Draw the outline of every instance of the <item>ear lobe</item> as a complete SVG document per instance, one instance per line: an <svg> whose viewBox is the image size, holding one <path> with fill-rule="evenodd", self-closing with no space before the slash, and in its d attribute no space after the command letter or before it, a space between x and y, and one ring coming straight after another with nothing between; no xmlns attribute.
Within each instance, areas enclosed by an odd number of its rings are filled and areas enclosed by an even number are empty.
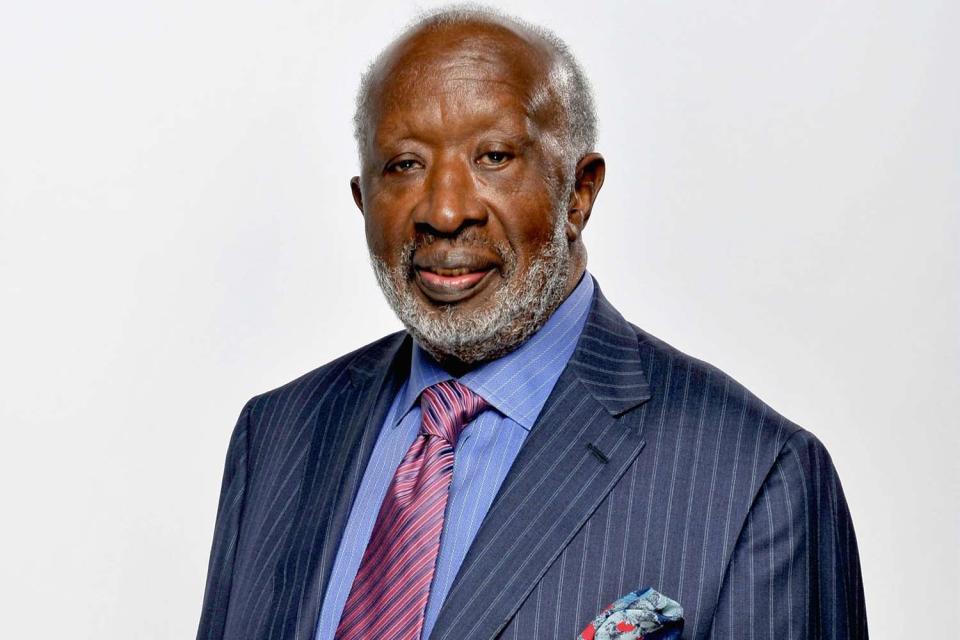
<svg viewBox="0 0 960 640"><path fill-rule="evenodd" d="M350 181L350 185L353 199L357 207L360 211L362 216L364 211L363 206L362 194L359 176L353 176Z"/></svg>
<svg viewBox="0 0 960 640"><path fill-rule="evenodd" d="M591 214L593 205L603 184L605 173L605 161L601 154L593 152L586 155L578 162L575 171L575 183L568 212L568 220L570 225L576 227L576 236L580 233L588 221Z"/></svg>
<svg viewBox="0 0 960 640"><path fill-rule="evenodd" d="M566 235L568 242L574 242L579 238L587 220L582 210L572 205L567 214Z"/></svg>

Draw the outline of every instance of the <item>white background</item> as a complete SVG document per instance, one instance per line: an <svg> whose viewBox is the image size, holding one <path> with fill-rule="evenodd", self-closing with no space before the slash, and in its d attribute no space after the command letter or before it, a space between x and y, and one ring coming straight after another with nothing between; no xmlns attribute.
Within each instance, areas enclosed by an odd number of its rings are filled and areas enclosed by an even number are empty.
<svg viewBox="0 0 960 640"><path fill-rule="evenodd" d="M350 122L358 73L423 3L218 0L34 1L5 2L0 10L0 430L0 636L5 638L176 639L195 635L225 446L244 400L399 327L374 285L347 179L357 171ZM958 384L960 377L960 104L957 2L514 2L514 13L554 28L578 53L596 89L608 177L586 234L591 269L610 299L635 324L724 369L826 443L840 473L858 532L872 637L949 637L959 629Z"/></svg>

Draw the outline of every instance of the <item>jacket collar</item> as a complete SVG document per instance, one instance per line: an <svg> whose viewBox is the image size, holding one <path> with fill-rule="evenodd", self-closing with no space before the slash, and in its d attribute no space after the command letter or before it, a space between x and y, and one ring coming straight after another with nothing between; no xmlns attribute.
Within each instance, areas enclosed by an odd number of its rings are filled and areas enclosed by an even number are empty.
<svg viewBox="0 0 960 640"><path fill-rule="evenodd" d="M498 636L549 568L644 449L643 422L651 390L641 357L638 335L596 288L592 307L576 349L510 469L467 554L432 631L429 640L452 640L466 637L487 640Z"/></svg>
<svg viewBox="0 0 960 640"><path fill-rule="evenodd" d="M641 362L636 331L607 300L596 284L591 311L569 365L580 381L611 416L618 416L634 408L650 398L651 391Z"/></svg>
<svg viewBox="0 0 960 640"><path fill-rule="evenodd" d="M643 449L640 413L632 411L651 397L635 331L606 300L596 284L591 309L574 352L510 470L467 555L430 638L492 638L503 627L552 562ZM302 640L311 639L333 560L379 426L409 367L411 339L404 331L385 338L354 357L346 367L352 384L345 393L359 402L347 415L334 444L317 435L311 445L309 465L302 482L291 540L277 571L286 578L275 586L272 629ZM334 410L331 404L316 409L316 414ZM503 580L489 585L489 576L499 574ZM529 531L542 531L534 540L529 538ZM550 495L566 497L544 502ZM332 395L328 403L343 402Z"/></svg>

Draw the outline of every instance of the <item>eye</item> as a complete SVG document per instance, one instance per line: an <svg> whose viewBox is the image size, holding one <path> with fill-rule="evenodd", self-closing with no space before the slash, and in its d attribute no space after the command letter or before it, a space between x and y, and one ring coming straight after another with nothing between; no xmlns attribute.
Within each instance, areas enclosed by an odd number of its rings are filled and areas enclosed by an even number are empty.
<svg viewBox="0 0 960 640"><path fill-rule="evenodd" d="M387 172L392 173L403 173L408 172L422 166L418 160L411 158L403 158L388 164L386 168Z"/></svg>
<svg viewBox="0 0 960 640"><path fill-rule="evenodd" d="M480 156L478 163L487 166L499 166L508 162L513 156L510 152L496 150L494 151L489 151Z"/></svg>

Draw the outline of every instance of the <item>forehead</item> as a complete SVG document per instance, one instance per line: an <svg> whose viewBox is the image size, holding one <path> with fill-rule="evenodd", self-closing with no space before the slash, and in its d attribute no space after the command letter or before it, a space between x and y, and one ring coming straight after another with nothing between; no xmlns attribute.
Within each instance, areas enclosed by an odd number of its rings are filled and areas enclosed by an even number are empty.
<svg viewBox="0 0 960 640"><path fill-rule="evenodd" d="M467 117L477 120L505 121L527 119L537 122L548 121L557 116L555 101L549 98L552 57L539 43L498 25L448 25L447 26L417 33L399 41L386 53L384 62L377 71L371 94L374 127L378 135L414 120L423 123L434 121L445 128Z"/></svg>

